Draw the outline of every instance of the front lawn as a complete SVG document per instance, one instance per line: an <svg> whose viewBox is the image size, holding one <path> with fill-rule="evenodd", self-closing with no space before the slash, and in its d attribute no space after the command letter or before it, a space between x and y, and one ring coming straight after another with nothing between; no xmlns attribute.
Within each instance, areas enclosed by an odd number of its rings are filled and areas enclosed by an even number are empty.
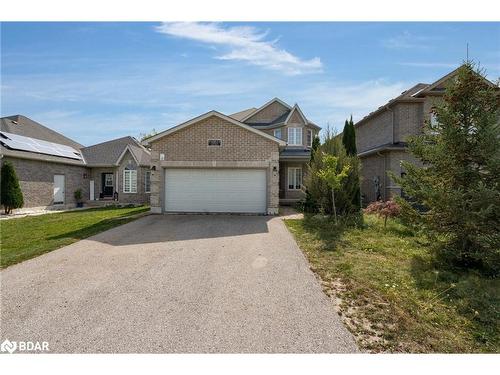
<svg viewBox="0 0 500 375"><path fill-rule="evenodd" d="M337 307L345 323L354 334L362 349L375 352L500 352L499 328L500 286L498 279L488 278L474 272L464 272L438 266L429 252L431 246L422 235L415 234L397 221L390 220L385 229L382 220L372 215L365 215L365 227L337 229L329 220L307 216L302 220L284 220L310 262L311 268L322 280L325 292L336 297Z"/></svg>
<svg viewBox="0 0 500 375"><path fill-rule="evenodd" d="M130 216L148 211L149 207L142 206L138 207L127 207L123 208L109 207L33 216L0 221L0 267L3 268L34 257L72 243L133 220Z"/></svg>

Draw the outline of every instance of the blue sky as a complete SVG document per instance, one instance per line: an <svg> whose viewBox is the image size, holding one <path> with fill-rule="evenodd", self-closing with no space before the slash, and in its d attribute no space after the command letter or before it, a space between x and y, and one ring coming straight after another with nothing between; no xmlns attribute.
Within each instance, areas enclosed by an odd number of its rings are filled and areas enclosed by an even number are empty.
<svg viewBox="0 0 500 375"><path fill-rule="evenodd" d="M328 124L339 130L343 127L343 120L352 114L355 121L418 82L431 83L459 65L465 57L466 43L469 42L469 56L486 69L490 80L500 77L500 23L338 23L69 23L1 23L1 115L23 114L86 145L126 135L137 136L155 129L160 131L213 109L229 114L253 106L257 107L274 97L279 97L290 104L298 103L307 117L324 128Z"/></svg>

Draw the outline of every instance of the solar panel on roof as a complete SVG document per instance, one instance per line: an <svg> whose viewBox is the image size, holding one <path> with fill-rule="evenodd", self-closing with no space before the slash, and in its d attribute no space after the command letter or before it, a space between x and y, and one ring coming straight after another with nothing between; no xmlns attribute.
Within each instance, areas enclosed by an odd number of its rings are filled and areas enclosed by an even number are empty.
<svg viewBox="0 0 500 375"><path fill-rule="evenodd" d="M44 154L68 158L79 160L83 160L79 151L69 146L42 140L5 132L0 132L0 143L6 147L16 150L25 151Z"/></svg>

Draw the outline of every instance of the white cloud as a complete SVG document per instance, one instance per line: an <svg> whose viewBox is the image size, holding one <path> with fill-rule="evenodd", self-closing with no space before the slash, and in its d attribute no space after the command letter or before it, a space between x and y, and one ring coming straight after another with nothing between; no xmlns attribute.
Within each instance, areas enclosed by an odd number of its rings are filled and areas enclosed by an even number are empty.
<svg viewBox="0 0 500 375"><path fill-rule="evenodd" d="M431 47L431 43L440 38L436 37L421 36L413 34L407 31L405 31L398 35L382 40L382 45L387 48L392 49L427 49Z"/></svg>
<svg viewBox="0 0 500 375"><path fill-rule="evenodd" d="M461 64L453 63L449 63L429 62L403 62L398 64L400 65L413 67L426 68L444 68L455 69Z"/></svg>
<svg viewBox="0 0 500 375"><path fill-rule="evenodd" d="M157 32L169 35L193 40L208 44L212 46L216 45L224 47L227 50L215 58L223 60L233 60L244 61L254 65L280 71L286 74L293 75L309 73L320 72L322 68L322 64L319 57L315 57L309 60L304 60L277 46L277 41L266 40L267 32L260 32L257 28L244 26L224 27L217 23L192 23L180 22L178 23L165 23L155 28Z"/></svg>

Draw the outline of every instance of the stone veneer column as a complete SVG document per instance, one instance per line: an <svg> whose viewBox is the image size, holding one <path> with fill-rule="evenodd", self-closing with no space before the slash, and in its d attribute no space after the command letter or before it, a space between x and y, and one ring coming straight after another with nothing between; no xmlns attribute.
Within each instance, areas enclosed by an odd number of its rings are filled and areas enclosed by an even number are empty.
<svg viewBox="0 0 500 375"><path fill-rule="evenodd" d="M271 157L269 170L270 178L268 179L268 183L269 199L268 203L267 212L270 215L277 215L279 210L279 152L272 152Z"/></svg>
<svg viewBox="0 0 500 375"><path fill-rule="evenodd" d="M162 213L161 201L160 197L161 187L161 176L163 175L162 170L160 166L159 155L159 151L151 150L151 165L156 169L151 171L151 181L150 204L150 212L158 214Z"/></svg>

